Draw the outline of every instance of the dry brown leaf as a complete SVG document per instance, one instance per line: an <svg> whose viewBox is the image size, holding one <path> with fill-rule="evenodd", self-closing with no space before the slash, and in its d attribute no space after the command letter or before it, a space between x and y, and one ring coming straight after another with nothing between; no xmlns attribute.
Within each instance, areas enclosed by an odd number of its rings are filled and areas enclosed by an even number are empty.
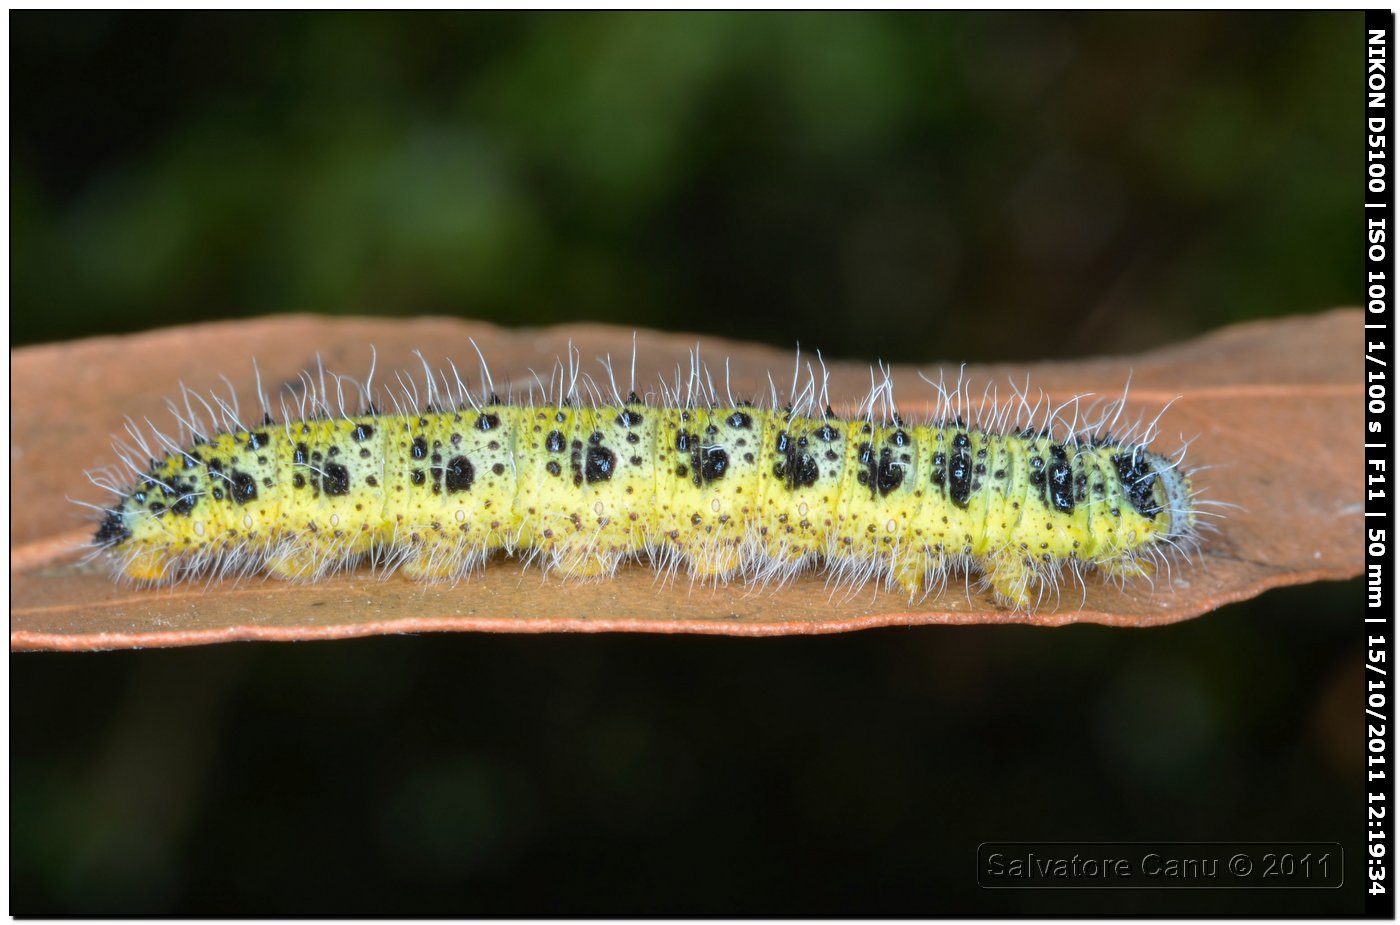
<svg viewBox="0 0 1400 925"><path fill-rule="evenodd" d="M1209 497L1241 505L1206 542L1200 560L1159 578L1154 590L1141 582L1122 590L1091 576L1083 603L1078 588L1067 589L1058 609L1033 615L1011 614L961 583L912 607L903 595L869 590L834 594L815 576L781 589L691 587L686 580L659 583L653 571L634 565L605 583L562 582L502 559L460 586L438 586L360 574L304 585L257 579L142 590L116 585L101 566L76 564L93 524L69 498L100 501L83 472L115 461L107 439L127 417L167 422L164 400L180 381L200 391L220 386L220 371L238 383L245 407L255 407L248 357L257 356L265 381L274 388L323 357L329 367L363 373L375 344L380 371L414 368L413 349L475 369L468 336L479 342L498 380L529 381L529 369L547 370L571 340L584 357L630 356L633 331L594 325L515 331L444 318L402 321L294 316L203 325L13 350L12 355L12 649L74 650L183 645L234 640L308 640L423 631L643 631L769 635L830 632L896 624L1015 622L1056 625L1082 621L1144 627L1186 619L1278 586L1359 575L1362 567L1362 317L1355 309L1232 327L1191 342L1135 357L967 369L974 383L1030 380L1059 401L1080 393L1115 396L1132 370L1129 415L1157 411L1176 398L1162 419L1163 446L1175 450L1175 435L1195 438L1188 457ZM789 351L701 338L704 357L730 357L735 393L767 392L767 374L792 370ZM646 383L686 362L695 337L643 331L637 335L638 379ZM831 395L857 398L869 387L866 365L831 366ZM895 368L895 386L907 414L922 410L910 399L932 394L913 368Z"/></svg>

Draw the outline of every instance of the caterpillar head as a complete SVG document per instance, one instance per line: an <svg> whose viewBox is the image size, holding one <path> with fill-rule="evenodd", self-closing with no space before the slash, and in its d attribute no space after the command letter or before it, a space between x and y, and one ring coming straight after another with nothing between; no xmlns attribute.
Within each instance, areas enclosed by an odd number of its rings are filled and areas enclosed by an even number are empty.
<svg viewBox="0 0 1400 925"><path fill-rule="evenodd" d="M151 488L153 479L145 479L132 487L119 504L107 510L93 537L93 545L109 553L119 573L124 577L143 582L159 582L170 578L171 555L175 537L163 521L171 515L171 507L164 499L164 491L159 487Z"/></svg>
<svg viewBox="0 0 1400 925"><path fill-rule="evenodd" d="M150 468L123 492L120 503L108 508L93 537L93 545L110 553L123 576L142 582L158 582L172 578L171 569L178 555L198 554L216 539L216 526L208 517L209 477L195 450L194 454L183 452L152 462Z"/></svg>
<svg viewBox="0 0 1400 925"><path fill-rule="evenodd" d="M139 484L115 507L108 509L93 538L93 545L111 554L118 570L122 576L145 582L157 582L168 577L167 557L161 553L163 528L159 521L166 512L152 513L137 499L142 493Z"/></svg>
<svg viewBox="0 0 1400 925"><path fill-rule="evenodd" d="M127 509L129 499L122 501L120 506L108 510L105 517L97 529L93 541L94 546L105 549L121 546L132 538L132 532L128 524L130 513Z"/></svg>

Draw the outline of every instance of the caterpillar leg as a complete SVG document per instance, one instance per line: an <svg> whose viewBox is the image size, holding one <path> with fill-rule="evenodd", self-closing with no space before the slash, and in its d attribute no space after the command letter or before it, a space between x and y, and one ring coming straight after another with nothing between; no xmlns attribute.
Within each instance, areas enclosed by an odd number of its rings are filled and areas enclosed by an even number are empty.
<svg viewBox="0 0 1400 925"><path fill-rule="evenodd" d="M1117 581L1141 578L1150 578L1155 574L1156 570L1153 563L1142 559L1127 558L1109 560L1096 563L1096 568L1107 577Z"/></svg>
<svg viewBox="0 0 1400 925"><path fill-rule="evenodd" d="M367 531L352 537L316 535L309 539L279 542L264 548L266 557L262 567L268 575L284 580L295 581L313 580L330 572L354 565L371 547L371 535ZM262 558L263 552L259 551L256 558Z"/></svg>
<svg viewBox="0 0 1400 925"><path fill-rule="evenodd" d="M909 595L911 601L920 598L925 592L926 578L935 561L925 553L900 556L894 564L892 575L894 582Z"/></svg>
<svg viewBox="0 0 1400 925"><path fill-rule="evenodd" d="M493 548L473 537L465 534L436 532L430 530L423 534L411 535L407 549L392 543L390 561L396 561L398 569L409 578L420 581L454 581L463 579L482 566Z"/></svg>
<svg viewBox="0 0 1400 925"><path fill-rule="evenodd" d="M742 558L739 547L735 544L721 543L688 547L686 557L689 563L692 576L699 578L712 578L720 580L728 580L740 567Z"/></svg>
<svg viewBox="0 0 1400 925"><path fill-rule="evenodd" d="M449 575L445 568L434 567L420 560L405 561L399 570L405 577L415 581L430 581L446 579Z"/></svg>
<svg viewBox="0 0 1400 925"><path fill-rule="evenodd" d="M142 550L126 559L120 566L121 575L137 581L156 583L165 581L172 577L176 559L158 550Z"/></svg>
<svg viewBox="0 0 1400 925"><path fill-rule="evenodd" d="M318 554L311 546L298 546L278 550L269 557L265 567L267 574L275 578L291 581L306 580L313 578L320 572L324 556Z"/></svg>
<svg viewBox="0 0 1400 925"><path fill-rule="evenodd" d="M562 546L555 549L547 567L550 572L569 578L594 578L614 575L621 558L620 555L608 553L591 544L584 546Z"/></svg>
<svg viewBox="0 0 1400 925"><path fill-rule="evenodd" d="M449 580L460 572L460 565L452 560L447 554L421 553L405 560L400 569L406 577L419 581Z"/></svg>
<svg viewBox="0 0 1400 925"><path fill-rule="evenodd" d="M1034 574L1020 555L994 555L987 560L983 567L984 574L998 598L1009 604L1016 610L1029 610L1031 603L1029 587Z"/></svg>

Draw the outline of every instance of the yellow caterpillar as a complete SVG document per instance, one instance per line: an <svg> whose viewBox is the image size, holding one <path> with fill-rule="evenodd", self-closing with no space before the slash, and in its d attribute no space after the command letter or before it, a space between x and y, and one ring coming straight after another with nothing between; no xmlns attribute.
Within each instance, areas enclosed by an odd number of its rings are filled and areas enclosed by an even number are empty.
<svg viewBox="0 0 1400 925"><path fill-rule="evenodd" d="M93 544L112 558L120 575L144 583L168 582L189 575L264 573L288 579L314 579L364 560L426 580L466 578L499 550L567 576L607 576L623 561L642 558L660 570L704 579L778 584L806 569L824 569L837 584L895 583L917 600L958 572L980 573L1005 603L1022 610L1035 607L1069 570L1078 579L1087 566L1115 579L1152 574L1152 560L1197 545L1198 502L1180 461L1147 451L1148 438L1106 434L1121 400L1094 423L1062 425L1048 405L1031 406L1022 390L1009 402L985 401L970 425L959 414L966 391L939 389L939 413L925 423L908 424L896 413L887 375L847 419L834 415L815 376L785 404L774 394L763 406L719 395L699 361L651 401L611 388L611 401L589 382L582 392L573 356L522 403L502 402L487 383L478 395L428 372L425 401L410 382L392 396L393 411L377 409L369 385L358 385L362 411L347 414L343 379L335 376L335 408L322 376L304 374L297 408L275 423L264 397L261 425L244 426L230 401L197 399L221 428L207 427L186 393L181 440L131 431L139 446L119 445L127 473L102 472L93 479L120 499L103 510Z"/></svg>

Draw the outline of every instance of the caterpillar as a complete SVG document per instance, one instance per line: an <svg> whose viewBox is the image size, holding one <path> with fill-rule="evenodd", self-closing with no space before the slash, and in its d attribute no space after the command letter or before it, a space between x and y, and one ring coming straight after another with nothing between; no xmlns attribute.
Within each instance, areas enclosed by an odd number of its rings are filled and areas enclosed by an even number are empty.
<svg viewBox="0 0 1400 925"><path fill-rule="evenodd" d="M780 585L802 572L820 571L836 586L896 585L916 600L946 585L951 574L981 578L1004 606L1029 612L1059 590L1067 575L1082 584L1091 570L1121 584L1198 547L1200 505L1181 451L1170 457L1149 450L1157 422L1116 430L1127 396L1081 414L1078 398L1058 407L1016 385L1005 402L990 389L974 403L970 383L932 384L934 411L921 422L908 422L896 409L888 367L872 368L870 391L843 416L831 408L824 364L797 364L789 392L736 400L693 351L689 369L640 396L633 376L624 395L608 359L605 385L582 373L573 347L543 381L537 374L523 396L501 398L482 358L479 389L466 387L455 366L435 372L422 357L423 377L399 375L396 388L373 389L374 364L364 382L317 367L282 388L276 418L257 375L258 423L243 422L231 383L228 398L182 390L183 403L167 402L180 430L176 436L126 422L131 441L113 441L122 465L88 474L116 499L103 505L91 545L121 579L148 586L191 578L265 574L291 580L314 580L365 561L384 573L399 571L419 580L465 581L495 553L511 554L565 577L611 576L623 561L643 560L668 577L687 572L692 580Z"/></svg>

